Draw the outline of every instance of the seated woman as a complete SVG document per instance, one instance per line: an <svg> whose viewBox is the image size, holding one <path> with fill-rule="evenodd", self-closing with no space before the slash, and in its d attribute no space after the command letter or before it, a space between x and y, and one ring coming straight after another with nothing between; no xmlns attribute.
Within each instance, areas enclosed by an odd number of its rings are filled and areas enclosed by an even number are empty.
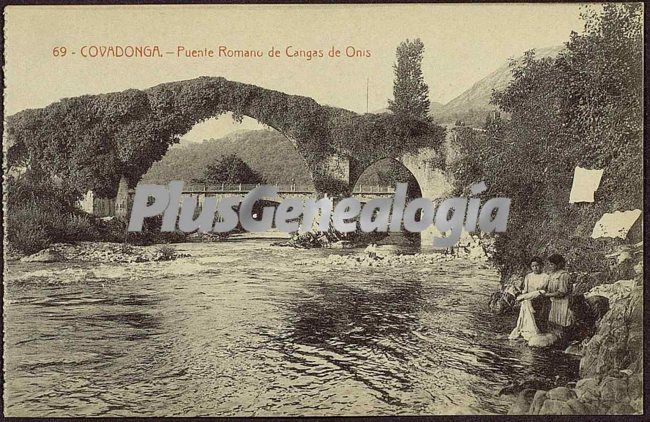
<svg viewBox="0 0 650 422"><path fill-rule="evenodd" d="M559 337L561 337L565 334L566 328L570 326L574 321L574 317L572 312L569 307L570 283L570 275L564 268L566 263L565 259L559 254L554 254L548 258L550 269L547 290L544 296L549 297L551 301L551 305L548 318L549 330Z"/></svg>
<svg viewBox="0 0 650 422"><path fill-rule="evenodd" d="M516 326L510 334L509 339L513 340L521 337L528 341L532 336L539 335L541 331L536 320L536 313L541 313L543 309L543 302L538 301L538 298L542 297L548 284L548 276L542 272L543 259L534 256L530 261L530 265L532 272L526 275L523 282L521 290L521 294L517 297L517 301L521 302L521 306Z"/></svg>

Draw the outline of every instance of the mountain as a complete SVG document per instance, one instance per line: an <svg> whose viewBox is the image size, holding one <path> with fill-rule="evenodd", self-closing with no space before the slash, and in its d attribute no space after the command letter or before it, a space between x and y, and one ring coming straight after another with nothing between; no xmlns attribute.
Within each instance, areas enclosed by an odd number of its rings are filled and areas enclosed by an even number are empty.
<svg viewBox="0 0 650 422"><path fill-rule="evenodd" d="M467 124L473 126L482 126L486 117L491 111L497 108L489 103L493 90L501 90L506 87L512 78L509 62L500 67L482 79L477 82L458 96L436 110L432 107L430 113L438 123L452 123L458 120L462 120ZM535 49L537 58L551 57L555 56L565 47L560 46L539 49ZM520 56L515 60L520 61L524 56Z"/></svg>

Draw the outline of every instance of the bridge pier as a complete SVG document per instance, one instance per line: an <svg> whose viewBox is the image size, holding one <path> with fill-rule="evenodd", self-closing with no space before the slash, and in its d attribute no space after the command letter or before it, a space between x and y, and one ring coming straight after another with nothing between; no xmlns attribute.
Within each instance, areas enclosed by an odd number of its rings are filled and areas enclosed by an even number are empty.
<svg viewBox="0 0 650 422"><path fill-rule="evenodd" d="M433 200L447 196L452 192L453 186L449 179L436 163L442 159L439 154L431 148L424 148L415 153L407 153L397 159L401 163L411 172L417 181L423 197L428 198Z"/></svg>
<svg viewBox="0 0 650 422"><path fill-rule="evenodd" d="M349 158L339 154L333 154L313 164L312 169L313 178L315 189L319 196L324 195L335 198L349 195L351 191L350 180L350 162Z"/></svg>
<svg viewBox="0 0 650 422"><path fill-rule="evenodd" d="M453 186L448 176L444 173L440 167L439 162L445 159L441 155L432 148L422 148L416 153L407 153L397 159L412 173L419 185L422 197L434 200L449 196L453 190ZM433 224L420 233L420 243L422 247L429 248L433 248L433 241L434 237L440 237L440 233Z"/></svg>
<svg viewBox="0 0 650 422"><path fill-rule="evenodd" d="M126 178L122 176L119 183L117 193L115 200L115 217L124 220L128 220L130 216L131 201L132 199L129 194L129 189L128 184Z"/></svg>
<svg viewBox="0 0 650 422"><path fill-rule="evenodd" d="M421 247L430 249L433 248L433 242L435 237L441 237L440 232L436 228L433 224L420 233L420 243Z"/></svg>

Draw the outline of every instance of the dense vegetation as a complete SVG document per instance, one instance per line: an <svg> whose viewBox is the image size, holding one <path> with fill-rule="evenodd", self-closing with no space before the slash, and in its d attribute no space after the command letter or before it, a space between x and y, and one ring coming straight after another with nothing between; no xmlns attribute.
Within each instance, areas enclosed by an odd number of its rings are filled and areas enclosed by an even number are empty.
<svg viewBox="0 0 650 422"><path fill-rule="evenodd" d="M533 51L526 54L522 62L512 64L513 81L502 91L494 94L493 102L511 117L507 120L488 119L483 134L467 128L459 130L459 142L465 156L452 166L461 190L477 180L485 180L489 187L485 197L504 196L512 198L508 231L497 238L497 253L494 260L504 275L521 270L526 259L534 254L562 253L569 258L569 265L576 269L594 270L604 267L606 260L602 258L608 240L591 240L590 235L595 223L604 212L642 208L642 97L643 6L639 4L607 4L599 14L588 8L583 14L585 28L582 34L573 33L562 51L554 58L536 59ZM575 166L605 170L594 203L568 204ZM641 236L638 228L630 236Z"/></svg>
<svg viewBox="0 0 650 422"><path fill-rule="evenodd" d="M6 226L6 235L13 249L25 253L32 253L44 248L52 241L68 241L83 240L96 237L98 232L91 218L86 214L75 208L74 204L58 182L34 178L31 174L20 178L6 177L6 187L12 194L8 196Z"/></svg>

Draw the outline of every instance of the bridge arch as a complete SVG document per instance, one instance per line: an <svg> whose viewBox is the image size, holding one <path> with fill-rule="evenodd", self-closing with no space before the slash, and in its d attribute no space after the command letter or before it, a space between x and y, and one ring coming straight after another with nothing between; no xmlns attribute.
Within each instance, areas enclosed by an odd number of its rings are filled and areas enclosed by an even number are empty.
<svg viewBox="0 0 650 422"><path fill-rule="evenodd" d="M449 195L453 189L452 182L441 164L445 159L440 151L433 148L420 148L416 153L410 152L385 156L363 165L357 165L351 173L350 184L354 187L362 177L366 173L373 167L382 162L389 162L398 163L403 170L407 171L411 178L407 200L417 197L427 198L435 201ZM423 246L432 245L434 236L440 235L433 225L426 230L420 233L420 242Z"/></svg>
<svg viewBox="0 0 650 422"><path fill-rule="evenodd" d="M291 140L273 128L262 124L255 119L244 116L239 124L234 120L232 114L228 114L210 118L193 126L180 145L172 145L161 159L153 164L141 179L141 183L150 183L165 184L172 180L181 179L185 181L184 191L218 190L221 183L202 181L207 166L214 164L223 157L234 154L262 177L261 181L235 180L225 183L232 184L262 183L272 185L292 185L301 190L314 191L314 175L307 161L297 148L296 142ZM225 135L215 137L215 132L223 133L225 130ZM179 164L187 165L192 164L180 169ZM184 160L179 160L179 154L184 156Z"/></svg>
<svg viewBox="0 0 650 422"><path fill-rule="evenodd" d="M43 171L67 179L82 192L93 190L107 197L115 196L120 178L124 177L132 188L152 164L162 158L170 145L175 143L196 124L231 111L236 119L248 116L280 132L294 145L307 162L317 189L324 190L330 186L329 179L336 179L347 186L347 172L334 172L330 164L337 159L337 152L329 132L328 123L334 115L355 114L346 110L322 106L311 98L287 94L218 77L202 77L191 80L165 83L145 90L132 89L121 92L67 98L41 109L23 111L7 119L10 164L32 168L40 166ZM84 152L93 151L89 156L80 156Z"/></svg>
<svg viewBox="0 0 650 422"><path fill-rule="evenodd" d="M387 195L393 197L396 183L408 183L406 198L406 203L415 198L421 197L422 193L420 185L415 176L405 165L396 159L392 158L385 158L376 161L366 167L360 174L356 174L356 179L352 184L352 195L356 197L359 192L367 191L372 192L391 192ZM396 243L401 244L405 240L412 244L420 243L420 233L412 233L403 230L401 234L393 233L387 233L385 238L382 242Z"/></svg>
<svg viewBox="0 0 650 422"><path fill-rule="evenodd" d="M337 153L332 147L328 129L322 122L329 121L332 110L338 113L347 111L322 106L309 97L291 95L249 84L231 81L224 78L201 77L193 80L165 83L144 91L148 97L153 110L157 111L160 116L168 119L176 129L171 135L171 142L176 141L198 124L230 112L236 121L241 122L244 117L251 118L283 135L295 148L308 169L313 183L317 190L327 191L331 179L339 179L342 183L347 182L345 171L333 171L331 163L338 161Z"/></svg>
<svg viewBox="0 0 650 422"><path fill-rule="evenodd" d="M441 164L445 159L440 152L432 148L420 148L416 153L410 152L400 154L380 156L371 161L364 164L357 164L350 173L350 183L353 187L364 173L375 164L385 160L392 160L397 162L407 169L417 182L423 197L434 199L440 198L449 194L453 188L452 182L449 177L445 172Z"/></svg>

